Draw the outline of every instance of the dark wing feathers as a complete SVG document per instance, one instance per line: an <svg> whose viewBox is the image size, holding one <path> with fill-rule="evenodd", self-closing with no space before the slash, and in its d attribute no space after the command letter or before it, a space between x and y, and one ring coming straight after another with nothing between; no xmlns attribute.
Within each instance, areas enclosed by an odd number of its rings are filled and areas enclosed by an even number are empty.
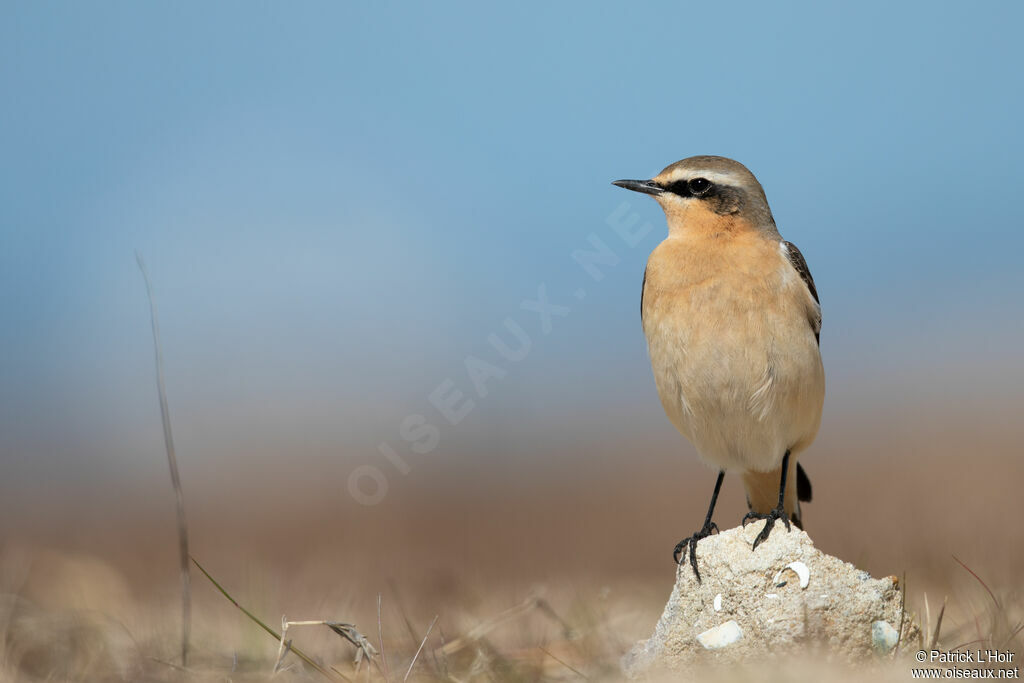
<svg viewBox="0 0 1024 683"><path fill-rule="evenodd" d="M807 286L815 301L820 303L816 287L804 257L797 247L792 243L784 240L783 243L786 248L788 257L791 263L802 279Z"/></svg>
<svg viewBox="0 0 1024 683"><path fill-rule="evenodd" d="M814 299L819 305L819 315L810 321L815 334L816 339L820 342L821 317L820 314L820 302L814 281L806 261L799 249L792 243L784 240L782 243L785 249L789 260L791 264L800 276Z"/></svg>
<svg viewBox="0 0 1024 683"><path fill-rule="evenodd" d="M814 281L804 257L797 247L788 241L783 241L789 259L794 268L801 277L815 301L819 304L819 315L811 322L816 338L820 343L821 318L820 313L820 302ZM797 481L797 496L799 501L808 502L812 501L812 486L810 480L802 466L798 464L796 469Z"/></svg>
<svg viewBox="0 0 1024 683"><path fill-rule="evenodd" d="M643 308L644 294L646 283L647 270L645 268L642 285L641 292L640 310L641 318L641 322L643 322Z"/></svg>

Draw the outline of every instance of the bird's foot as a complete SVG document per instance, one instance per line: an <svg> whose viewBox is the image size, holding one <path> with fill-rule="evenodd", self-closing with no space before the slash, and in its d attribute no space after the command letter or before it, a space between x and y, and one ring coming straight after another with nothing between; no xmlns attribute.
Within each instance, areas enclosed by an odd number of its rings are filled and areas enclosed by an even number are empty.
<svg viewBox="0 0 1024 683"><path fill-rule="evenodd" d="M696 556L697 541L719 532L717 525L709 521L704 525L702 529L696 532L691 536L680 541L674 548L673 557L677 565L682 563L682 555L684 551L688 551L691 568L699 584L701 579L697 565Z"/></svg>
<svg viewBox="0 0 1024 683"><path fill-rule="evenodd" d="M742 519L742 526L745 527L748 521L765 519L765 526L753 542L752 550L756 550L759 544L768 539L776 520L781 520L785 525L787 532L791 530L790 519L781 505L773 509L768 513L759 513L752 511L748 512Z"/></svg>

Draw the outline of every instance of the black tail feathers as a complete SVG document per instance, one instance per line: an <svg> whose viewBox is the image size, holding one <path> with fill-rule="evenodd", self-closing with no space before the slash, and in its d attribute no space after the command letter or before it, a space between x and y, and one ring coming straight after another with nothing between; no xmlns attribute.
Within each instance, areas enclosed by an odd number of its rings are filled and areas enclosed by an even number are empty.
<svg viewBox="0 0 1024 683"><path fill-rule="evenodd" d="M812 502L812 487L811 482L801 464L798 463L796 468L797 486L797 496L799 501L808 502Z"/></svg>

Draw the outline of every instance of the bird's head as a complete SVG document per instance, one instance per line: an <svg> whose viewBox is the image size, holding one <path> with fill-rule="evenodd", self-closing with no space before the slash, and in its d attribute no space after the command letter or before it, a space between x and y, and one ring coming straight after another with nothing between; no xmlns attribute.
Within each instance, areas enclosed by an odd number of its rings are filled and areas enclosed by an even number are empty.
<svg viewBox="0 0 1024 683"><path fill-rule="evenodd" d="M695 156L671 164L650 180L616 180L614 185L653 196L665 211L670 228L678 227L684 229L686 223L700 222L721 223L723 219L733 221L737 219L755 228L775 230L775 224L764 191L754 175L743 165L731 159L717 156Z"/></svg>

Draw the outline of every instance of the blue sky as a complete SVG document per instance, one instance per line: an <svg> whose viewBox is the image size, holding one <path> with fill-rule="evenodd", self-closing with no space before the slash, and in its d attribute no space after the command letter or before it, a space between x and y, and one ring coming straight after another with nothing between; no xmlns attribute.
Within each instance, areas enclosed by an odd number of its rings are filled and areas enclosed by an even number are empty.
<svg viewBox="0 0 1024 683"><path fill-rule="evenodd" d="M147 307L133 253L138 248L150 265L160 307L172 411L184 451L243 449L250 440L276 451L334 452L365 459L408 412L429 412L426 396L446 377L465 389L464 357L488 354L487 336L513 315L536 337L530 359L507 370L477 411L444 445L481 438L499 449L526 433L554 440L651 428L671 432L653 390L637 313L642 266L665 226L657 205L609 185L617 177L649 177L669 163L694 154L722 154L746 163L763 182L782 233L806 254L824 305L823 343L832 411L910 378L928 395L963 377L978 400L1015 391L1020 374L1022 224L1017 200L1022 182L1020 5L1012 3L824 3L556 4L549 6L236 3L6 3L0 13L0 149L0 465L13 475L49 470L50 462L106 458L123 463L160 447ZM589 282L570 256L592 233L614 240L606 221L623 203L656 228L635 248L618 247L619 262L600 283ZM540 286L572 311L544 335L534 314L519 308Z"/></svg>

